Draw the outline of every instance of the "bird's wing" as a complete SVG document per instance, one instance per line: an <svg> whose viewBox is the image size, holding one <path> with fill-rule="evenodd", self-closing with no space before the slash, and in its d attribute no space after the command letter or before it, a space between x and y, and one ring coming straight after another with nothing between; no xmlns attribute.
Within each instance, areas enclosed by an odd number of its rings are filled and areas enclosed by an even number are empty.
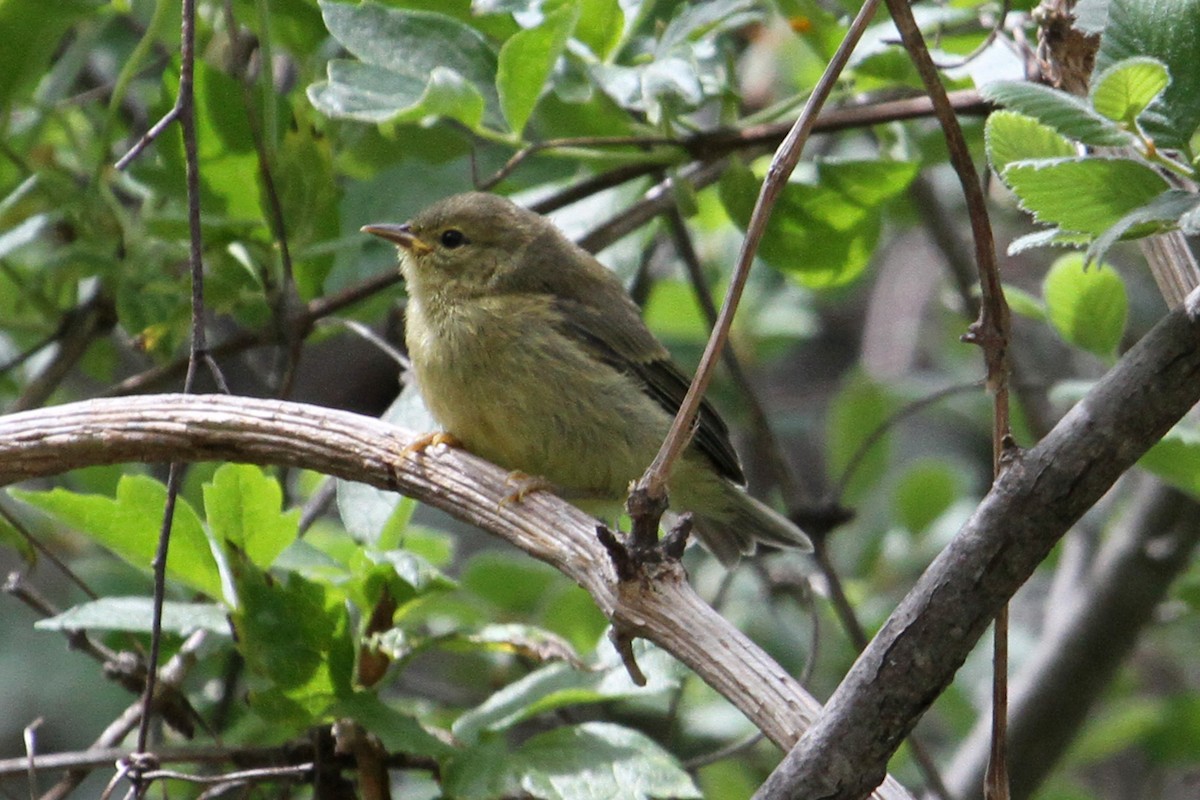
<svg viewBox="0 0 1200 800"><path fill-rule="evenodd" d="M644 391L672 416L677 413L690 385L690 380L670 359L668 352L641 322L635 306L622 292L607 309L599 306L557 296L552 302L560 314L562 332L587 347L599 360L638 379ZM706 399L700 404L694 442L709 458L723 476L739 484L745 484L745 479L738 457L730 441L728 427ZM627 319L630 314L636 319L636 324L617 325L617 320Z"/></svg>

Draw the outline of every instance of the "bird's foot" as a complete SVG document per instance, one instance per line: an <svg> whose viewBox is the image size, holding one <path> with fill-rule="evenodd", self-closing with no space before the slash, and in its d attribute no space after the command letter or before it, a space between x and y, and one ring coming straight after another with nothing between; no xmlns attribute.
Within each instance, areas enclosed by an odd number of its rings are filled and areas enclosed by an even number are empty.
<svg viewBox="0 0 1200 800"><path fill-rule="evenodd" d="M519 503L532 494L540 491L553 492L556 487L549 481L543 477L529 475L519 471L511 471L506 478L505 485L516 485L515 490L501 499L499 505L502 507L511 503Z"/></svg>
<svg viewBox="0 0 1200 800"><path fill-rule="evenodd" d="M413 455L423 454L428 448L438 445L445 445L449 447L462 448L462 442L452 434L442 431L425 433L419 436L413 441L401 449L399 456L403 459Z"/></svg>

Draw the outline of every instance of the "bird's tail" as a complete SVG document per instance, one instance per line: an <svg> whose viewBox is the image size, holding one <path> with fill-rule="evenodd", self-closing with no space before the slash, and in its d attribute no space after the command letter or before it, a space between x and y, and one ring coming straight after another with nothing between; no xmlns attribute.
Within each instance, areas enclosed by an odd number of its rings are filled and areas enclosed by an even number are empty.
<svg viewBox="0 0 1200 800"><path fill-rule="evenodd" d="M694 532L701 542L726 566L735 566L742 555L754 554L758 542L778 547L811 551L812 544L807 535L796 525L782 515L749 495L742 487L722 481L726 498L719 513L714 514L693 512Z"/></svg>

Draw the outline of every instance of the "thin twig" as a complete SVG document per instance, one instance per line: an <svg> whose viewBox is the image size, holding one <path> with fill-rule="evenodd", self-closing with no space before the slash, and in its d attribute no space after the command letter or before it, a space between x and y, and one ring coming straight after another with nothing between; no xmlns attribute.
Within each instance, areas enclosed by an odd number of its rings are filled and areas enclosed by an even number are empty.
<svg viewBox="0 0 1200 800"><path fill-rule="evenodd" d="M646 472L638 481L634 493L661 499L666 495L666 482L674 464L691 438L696 415L720 353L727 339L730 326L773 205L798 161L821 107L832 91L854 48L874 14L879 0L867 0L852 23L843 41L811 94L805 107L775 156L758 197L718 320L688 391L658 454Z"/></svg>
<svg viewBox="0 0 1200 800"><path fill-rule="evenodd" d="M191 281L191 333L190 356L183 391L191 393L200 362L206 362L218 386L224 386L224 379L207 351L203 275L198 151L194 101L195 32L195 0L183 0L181 15L181 69L176 107L184 146L189 232L189 269ZM162 619L169 545L176 503L184 468L183 463L173 462L169 469L166 498L157 550L152 563L154 582L151 635L141 716L138 727L136 751L146 753L154 701L162 634ZM146 786L135 773L133 780L135 794L141 796Z"/></svg>
<svg viewBox="0 0 1200 800"><path fill-rule="evenodd" d="M1002 0L1000 12L995 22L991 25L988 33L984 40L980 43L968 54L959 59L957 63L943 62L934 62L935 67L942 70L960 69L978 58L992 45L1003 28L1011 8L1011 0Z"/></svg>
<svg viewBox="0 0 1200 800"><path fill-rule="evenodd" d="M1009 310L1000 283L993 236L982 187L963 134L907 0L886 0L897 29L931 99L947 143L949 158L961 185L972 229L981 290L980 316L963 338L981 346L986 367L988 387L993 396L993 478L999 478L1011 439L1008 390L1009 368L1008 344L1010 332ZM994 629L993 720L993 755L985 782L985 797L1004 800L1009 794L1004 742L1006 738L1007 612L1002 609L997 615Z"/></svg>
<svg viewBox="0 0 1200 800"><path fill-rule="evenodd" d="M115 169L122 171L165 131L167 127L178 119L181 111L180 104L177 98L176 105L171 109L140 138L130 150L115 163Z"/></svg>
<svg viewBox="0 0 1200 800"><path fill-rule="evenodd" d="M744 405L748 413L756 442L755 452L765 454L772 474L790 509L812 497L800 488L798 479L783 454L783 449L771 426L767 415L741 364L734 348L724 348L722 355L728 374L740 391ZM718 313L683 216L676 203L667 209L666 222L676 251L684 266L698 303L711 330L717 323Z"/></svg>

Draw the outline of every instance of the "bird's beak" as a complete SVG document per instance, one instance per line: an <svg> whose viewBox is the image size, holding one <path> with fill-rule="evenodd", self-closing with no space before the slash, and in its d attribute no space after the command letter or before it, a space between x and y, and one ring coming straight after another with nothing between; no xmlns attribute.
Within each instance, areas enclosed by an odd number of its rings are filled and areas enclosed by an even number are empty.
<svg viewBox="0 0 1200 800"><path fill-rule="evenodd" d="M414 234L408 224L381 223L365 225L360 230L391 242L407 250L415 256L420 256L429 252L433 249Z"/></svg>

